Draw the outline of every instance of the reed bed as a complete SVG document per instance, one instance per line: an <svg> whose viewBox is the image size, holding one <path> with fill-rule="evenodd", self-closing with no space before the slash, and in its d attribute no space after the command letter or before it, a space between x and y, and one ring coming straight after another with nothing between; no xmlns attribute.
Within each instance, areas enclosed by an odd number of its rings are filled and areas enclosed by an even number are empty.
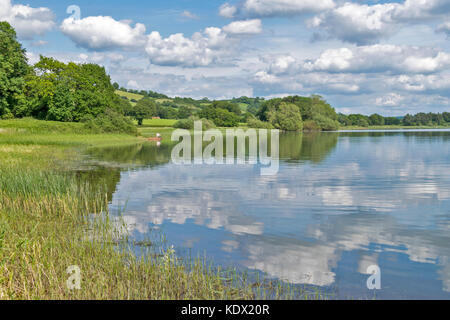
<svg viewBox="0 0 450 320"><path fill-rule="evenodd" d="M123 234L118 236L116 223L108 217L107 196L97 187L98 192L91 192L96 189L78 180L71 173L49 172L33 169L12 170L2 167L0 173L0 299L227 299L252 298L251 290L244 286L240 288L226 286L227 280L220 272L209 272L200 261L187 270L183 263L179 263L171 251L164 252L162 256L137 258L127 247L117 245L122 240ZM81 269L81 289L69 289L66 282L70 276L67 272L67 268L74 265Z"/></svg>

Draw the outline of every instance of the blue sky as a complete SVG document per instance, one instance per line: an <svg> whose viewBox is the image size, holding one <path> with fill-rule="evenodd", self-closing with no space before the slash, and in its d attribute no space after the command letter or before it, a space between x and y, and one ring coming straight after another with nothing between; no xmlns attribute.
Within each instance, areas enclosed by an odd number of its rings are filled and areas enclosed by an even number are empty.
<svg viewBox="0 0 450 320"><path fill-rule="evenodd" d="M41 54L65 61L92 62L104 65L114 81L128 88L153 90L174 96L229 98L243 95L273 97L295 94L304 95L321 94L339 111L346 113L379 113L385 115L399 115L424 111L441 112L450 110L450 0L399 0L395 1L357 0L225 0L107 1L23 1L0 0L0 20L7 20L15 27L32 63L36 62ZM80 7L80 17L72 16L65 11L71 4Z"/></svg>

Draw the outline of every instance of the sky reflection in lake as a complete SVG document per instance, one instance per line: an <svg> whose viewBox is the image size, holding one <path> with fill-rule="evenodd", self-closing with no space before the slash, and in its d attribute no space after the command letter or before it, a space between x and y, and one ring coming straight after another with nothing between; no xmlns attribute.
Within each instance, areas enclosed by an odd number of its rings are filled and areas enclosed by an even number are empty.
<svg viewBox="0 0 450 320"><path fill-rule="evenodd" d="M450 298L450 132L442 132L392 132L326 133L310 135L288 134L280 135L280 170L276 176L261 176L259 167L251 165L177 165L169 163L171 147L139 146L126 158L123 150L117 153L130 164L137 163L142 167L122 171L111 205L113 209L126 205L124 217L131 226L134 237L140 238L152 227L158 226L180 253L189 251L193 256L205 254L219 264L234 265L263 272L272 277L285 280L295 284L307 284L334 288L338 298L372 297L375 293L366 288L367 267L375 264L381 266L382 290L375 292L378 298ZM114 151L104 152L114 159ZM95 155L102 159L102 151Z"/></svg>

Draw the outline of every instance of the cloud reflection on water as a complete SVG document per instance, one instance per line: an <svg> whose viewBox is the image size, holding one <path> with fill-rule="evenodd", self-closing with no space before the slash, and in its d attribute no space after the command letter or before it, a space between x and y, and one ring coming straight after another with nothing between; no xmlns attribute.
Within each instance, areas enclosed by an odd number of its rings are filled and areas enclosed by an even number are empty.
<svg viewBox="0 0 450 320"><path fill-rule="evenodd" d="M148 169L122 173L120 182L114 195L113 206L128 201L124 219L133 222L135 230L145 233L150 224L159 225L167 223L189 226L193 224L224 233L228 238L208 236L207 241L218 242L220 251L210 253L217 258L231 253L238 264L293 283L329 286L336 282L336 268L342 261L344 252L362 252L354 271L365 275L368 263L376 264L381 253L389 252L407 255L410 262L436 265L443 290L450 293L450 240L448 235L450 215L450 169L448 140L420 140L400 135L393 135L376 138L343 136L332 154L321 163L299 161L283 162L276 177L261 177L253 166L180 166L168 164L153 170ZM414 279L416 271L412 265L403 275Z"/></svg>

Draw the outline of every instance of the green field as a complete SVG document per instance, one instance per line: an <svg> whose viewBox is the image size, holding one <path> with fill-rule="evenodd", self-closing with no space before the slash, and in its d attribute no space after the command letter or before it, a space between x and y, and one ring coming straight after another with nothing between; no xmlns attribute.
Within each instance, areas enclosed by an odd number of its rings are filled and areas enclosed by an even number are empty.
<svg viewBox="0 0 450 320"><path fill-rule="evenodd" d="M132 105L135 105L137 103L131 101L132 99L137 101L141 100L144 96L143 96L139 94L131 93L119 90L116 90L115 93L121 97L126 97Z"/></svg>
<svg viewBox="0 0 450 320"><path fill-rule="evenodd" d="M143 140L141 138L125 134L95 134L84 129L83 123L68 123L37 120L29 118L24 119L0 120L0 145L24 145L57 146L68 146L77 147L82 146L86 147L91 146L98 146L115 145L135 143Z"/></svg>
<svg viewBox="0 0 450 320"><path fill-rule="evenodd" d="M9 129L24 131L24 130L30 133L47 133L51 132L72 133L80 132L83 127L82 123L66 123L54 121L44 121L38 120L31 118L24 118L22 119L0 120L0 129L4 130Z"/></svg>
<svg viewBox="0 0 450 320"><path fill-rule="evenodd" d="M173 125L179 120L171 119L144 119L143 121L143 125L140 127L173 127Z"/></svg>

